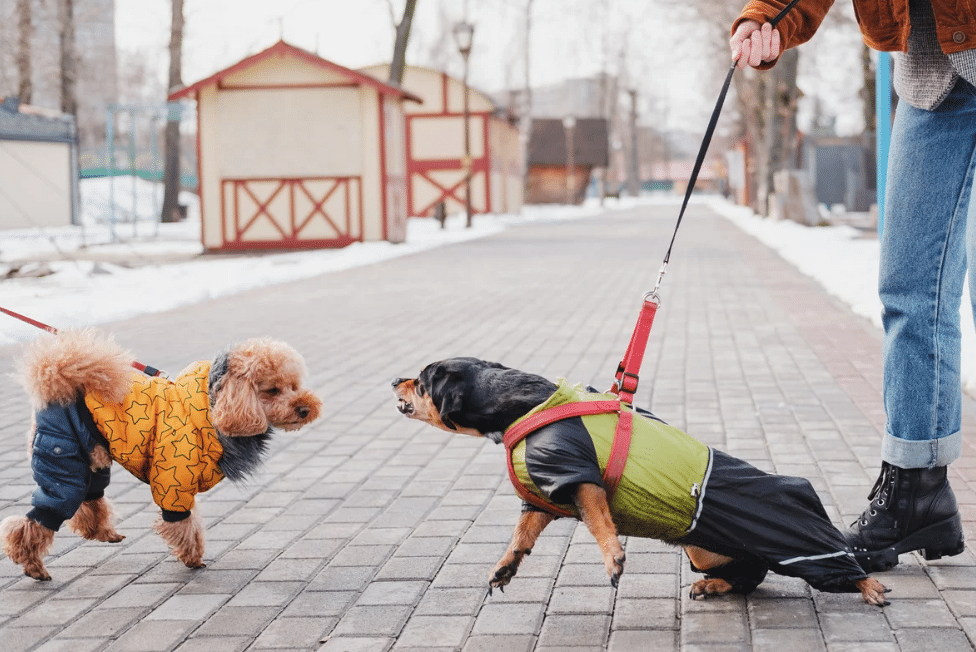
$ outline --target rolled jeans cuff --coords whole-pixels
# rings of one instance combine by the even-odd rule
[[[949,465],[961,456],[962,434],[960,430],[951,435],[935,439],[914,441],[897,438],[886,431],[882,443],[882,459],[890,464],[904,469],[941,467]]]

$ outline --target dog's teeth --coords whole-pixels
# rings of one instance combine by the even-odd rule
[[[399,400],[397,407],[402,414],[408,415],[413,413],[413,405],[403,400]]]

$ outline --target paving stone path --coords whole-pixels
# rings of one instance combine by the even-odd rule
[[[972,650],[976,635],[976,563],[970,551],[949,560],[926,562],[912,554],[880,579],[893,590],[884,610],[862,604],[857,596],[818,593],[797,580],[771,575],[753,595],[691,601],[685,594],[695,577],[677,550],[649,540],[626,539],[627,566],[618,590],[610,587],[596,544],[583,526],[563,519],[550,526],[507,590],[486,598],[486,578],[506,546],[521,506],[508,482],[501,449],[484,440],[447,434],[399,416],[389,387],[392,377],[415,375],[427,362],[452,355],[474,355],[545,375],[607,387],[636,320],[641,294],[652,287],[677,211],[673,205],[622,210],[576,221],[524,225],[490,237],[286,285],[260,289],[194,306],[105,325],[142,360],[173,372],[248,336],[269,334],[290,342],[306,355],[314,387],[326,400],[324,418],[302,432],[277,436],[265,469],[244,487],[225,482],[200,498],[208,530],[207,568],[193,571],[173,559],[150,527],[156,514],[147,488],[117,467],[110,490],[126,540],[119,544],[85,542],[65,530],[57,538],[48,566],[55,579],[43,584],[24,577],[10,561],[0,558],[0,652],[319,650],[335,652],[434,650],[476,652],[792,650],[871,652]],[[637,402],[699,438],[770,471],[806,476],[814,483],[838,526],[850,522],[862,508],[878,468],[879,433],[882,428],[880,334],[761,244],[704,205],[690,207],[662,293],[663,299],[645,359]],[[0,517],[25,512],[33,486],[25,455],[29,412],[21,389],[10,375],[19,347],[0,348]],[[971,543],[976,541],[976,440],[971,436],[950,474]],[[972,434],[976,409],[967,398],[964,429]]]

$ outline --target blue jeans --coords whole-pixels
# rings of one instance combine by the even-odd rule
[[[976,87],[960,79],[944,102],[932,111],[918,109],[900,101],[892,131],[880,260],[879,291],[883,306],[884,342],[884,400],[887,424],[882,446],[882,459],[901,468],[929,468],[951,464],[961,453],[960,308],[967,269],[967,249],[976,261],[976,201],[970,202],[976,159]],[[970,300],[976,303],[976,270],[970,270]]]

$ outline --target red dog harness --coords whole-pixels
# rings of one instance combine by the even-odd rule
[[[611,392],[618,395],[619,400],[598,401],[563,404],[541,411],[523,419],[506,431],[503,440],[506,450],[507,463],[510,481],[520,497],[533,506],[558,516],[575,517],[572,513],[538,496],[529,490],[517,476],[512,458],[515,446],[535,430],[560,420],[587,415],[615,413],[619,415],[609,459],[602,477],[609,504],[618,485],[626,465],[631,443],[633,416],[632,402],[639,382],[639,372],[653,320],[660,302],[656,294],[649,293],[643,296],[643,305],[638,321],[624,357],[619,365]]]

